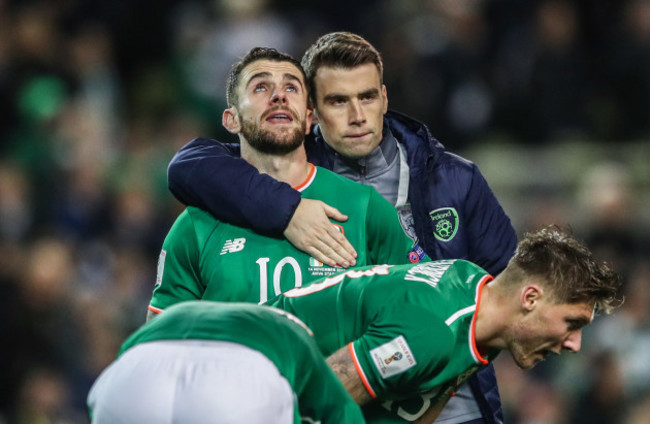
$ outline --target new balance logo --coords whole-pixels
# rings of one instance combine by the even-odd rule
[[[244,249],[244,247],[246,240],[245,238],[236,238],[238,239],[229,240],[225,243],[220,254],[223,255],[227,253],[231,253],[240,251]]]

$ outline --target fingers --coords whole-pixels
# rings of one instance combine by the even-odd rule
[[[322,242],[320,243],[315,243],[315,246],[311,246],[307,249],[307,253],[314,258],[320,262],[329,266],[334,267],[338,266],[340,267],[347,268],[355,264],[354,260],[351,261],[338,254],[335,250],[329,247]]]
[[[346,263],[356,264],[357,253],[353,246],[349,242],[342,232],[338,231],[337,227],[333,226],[328,228],[328,234],[331,238],[322,239],[326,246],[336,253],[338,255],[345,258]],[[337,209],[322,202],[323,209],[327,216],[332,219],[342,222],[347,221],[348,216],[342,213]],[[340,261],[339,264],[343,264]]]
[[[337,221],[342,222],[347,221],[348,217],[347,215],[342,214],[339,210],[324,203],[322,203],[323,209],[325,213],[328,217]]]
[[[338,265],[346,268],[356,264],[357,253],[347,239],[328,218],[347,220],[347,216],[340,213],[337,209],[330,207],[323,202],[307,199],[302,199],[284,233],[285,237],[297,248],[309,254],[317,260],[330,266]]]
[[[315,228],[295,234],[285,231],[288,240],[298,248],[304,251],[317,260],[330,266],[339,266],[346,268],[356,265],[356,252],[347,239],[330,223],[327,227]]]
[[[327,246],[339,255],[345,258],[351,265],[355,265],[356,263],[357,252],[351,244],[343,234],[336,227],[332,226],[328,230],[329,239],[323,240]]]

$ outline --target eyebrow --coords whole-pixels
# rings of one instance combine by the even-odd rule
[[[359,97],[368,96],[375,95],[373,96],[378,96],[379,94],[379,89],[375,88],[371,88],[371,89],[366,90],[359,93],[358,95]]]
[[[338,100],[347,100],[352,96],[341,94],[333,93],[324,96],[323,100],[327,102],[327,101]],[[380,91],[376,88],[371,88],[366,90],[365,90],[356,94],[355,97],[359,97],[378,96]]]
[[[267,71],[262,71],[252,75],[247,81],[246,86],[248,86],[256,79],[260,79],[272,77],[272,73]],[[302,87],[304,87],[302,82],[300,78],[295,75],[291,73],[283,73],[283,80],[295,81]]]

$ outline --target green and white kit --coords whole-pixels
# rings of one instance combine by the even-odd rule
[[[203,422],[211,417],[202,417],[207,413],[238,414],[261,407],[262,401],[272,404],[288,400],[289,412],[295,423],[305,422],[340,423],[356,424],[363,421],[361,411],[328,365],[314,342],[311,330],[296,317],[275,308],[244,303],[228,303],[204,301],[188,301],[174,306],[148,322],[130,336],[122,346],[115,362],[100,375],[89,396],[89,409],[114,419],[126,417],[124,422],[134,422],[130,417],[138,415],[149,422],[152,417],[165,417],[164,422]],[[254,367],[261,361],[248,353],[252,352],[273,368],[268,378],[260,379],[247,371],[247,361]],[[129,358],[130,353],[152,346],[147,357]],[[236,395],[232,401],[217,408],[213,404],[232,392]],[[270,392],[272,388],[288,387],[288,395]],[[149,374],[139,372],[151,364],[157,365]],[[242,358],[229,353],[242,352]],[[197,401],[197,399],[214,399],[210,402]],[[221,351],[229,355],[220,356]],[[101,422],[111,421],[105,418]]]
[[[472,373],[495,356],[499,351],[479,352],[476,346],[474,334],[474,318],[481,288],[493,278],[480,267],[464,260],[445,260],[417,264],[391,266],[387,265],[366,267],[348,271],[303,288],[293,289],[267,303],[297,316],[314,331],[316,341],[323,354],[327,356],[347,345],[364,385],[371,396],[383,401],[363,410],[368,422],[400,422],[411,421],[422,415],[431,401],[445,391],[454,390]]]
[[[324,265],[297,249],[286,240],[274,239],[257,234],[251,230],[221,222],[207,212],[194,207],[188,207],[174,223],[164,242],[159,260],[157,280],[149,309],[157,313],[177,302],[196,299],[261,303],[292,288],[306,286],[319,279],[341,272],[342,268]],[[423,259],[413,252],[413,242],[402,229],[395,209],[371,187],[356,183],[322,168],[311,165],[310,177],[300,186],[304,198],[319,199],[350,217],[347,221],[334,224],[352,244],[358,253],[357,262],[359,266],[374,264],[402,264]]]

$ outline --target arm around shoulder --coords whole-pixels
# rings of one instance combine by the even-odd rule
[[[300,194],[287,184],[278,181],[264,174],[260,174],[257,169],[239,157],[238,146],[221,143],[212,139],[197,138],[185,145],[173,158],[168,167],[168,183],[170,191],[178,200],[187,205],[196,206],[207,211],[220,220],[236,225],[252,229],[258,233],[279,238],[287,226],[301,198]]]

